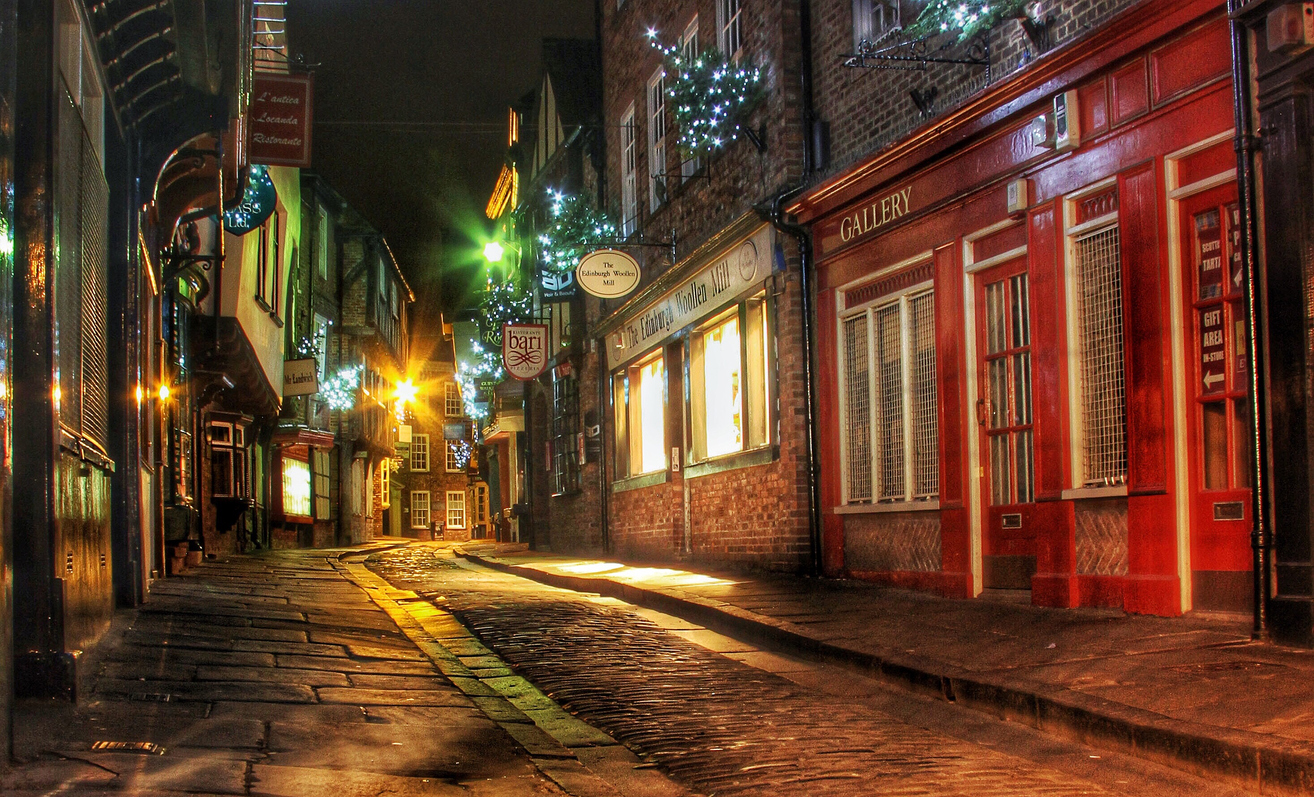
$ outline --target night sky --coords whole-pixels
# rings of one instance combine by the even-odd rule
[[[540,75],[540,40],[545,37],[594,37],[594,0],[294,0],[287,6],[290,52],[315,65],[315,112],[313,168],[386,236],[427,315],[439,301],[449,313],[466,303],[478,262],[478,236],[489,228],[483,211],[506,152],[506,108],[537,87]]]

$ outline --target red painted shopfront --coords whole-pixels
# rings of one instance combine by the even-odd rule
[[[791,209],[812,228],[816,256],[824,564],[828,571],[970,598],[987,589],[1030,589],[1033,604],[1052,606],[1119,606],[1134,612],[1174,615],[1193,609],[1247,611],[1250,591],[1248,419],[1237,223],[1229,37],[1221,3],[1166,0],[1138,6],[1103,28],[1050,54],[900,143],[819,186]],[[1056,97],[1076,124],[1073,142],[1035,141],[1036,117],[1055,114]]]

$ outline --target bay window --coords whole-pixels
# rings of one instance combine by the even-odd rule
[[[771,404],[768,370],[771,342],[766,294],[758,294],[717,317],[691,336],[690,399],[693,424],[692,459],[698,461],[761,447],[770,444],[769,408]]]
[[[613,378],[613,398],[615,414],[617,474],[621,476],[637,475],[665,470],[667,466],[665,436],[666,374],[664,358],[660,354],[615,374]]]
[[[883,297],[862,312],[841,318],[840,353],[840,382],[842,406],[841,437],[844,471],[844,501],[849,504],[927,500],[938,498],[938,432],[935,345],[934,300],[932,291],[915,289],[896,297]]]

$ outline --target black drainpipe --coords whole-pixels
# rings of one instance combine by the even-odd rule
[[[1246,284],[1245,296],[1248,343],[1251,423],[1253,432],[1252,463],[1252,520],[1253,616],[1252,639],[1263,640],[1268,636],[1266,605],[1270,587],[1269,558],[1271,539],[1268,531],[1266,463],[1268,454],[1266,440],[1267,416],[1265,384],[1259,372],[1264,362],[1261,317],[1262,310],[1256,246],[1258,240],[1254,162],[1257,138],[1254,134],[1250,109],[1250,79],[1246,28],[1237,17],[1242,5],[1241,0],[1227,0],[1231,23],[1235,128],[1235,145],[1240,196],[1242,247]]]
[[[782,207],[786,201],[800,193],[807,184],[815,164],[812,140],[814,117],[812,86],[811,14],[809,0],[799,0],[801,51],[800,84],[803,108],[803,177],[798,186],[782,190],[771,199],[769,219],[776,229],[797,239],[800,262],[800,280],[804,360],[806,439],[809,506],[810,564],[811,574],[822,575],[821,536],[822,521],[820,488],[818,478],[818,430],[815,410],[817,387],[815,383],[816,365],[814,311],[815,275],[811,267],[812,242],[809,228],[787,221]]]

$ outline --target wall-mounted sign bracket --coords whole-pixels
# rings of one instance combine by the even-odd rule
[[[598,239],[587,242],[588,246],[610,247],[620,249],[639,247],[651,247],[667,249],[673,263],[677,262],[676,252],[677,236],[676,228],[671,228],[669,240],[649,240],[643,233],[639,233],[636,237],[628,239]]]
[[[991,67],[990,52],[988,37],[984,35],[973,39],[963,48],[959,49],[953,37],[946,37],[945,43],[932,48],[931,37],[911,39],[887,38],[874,42],[864,39],[859,42],[856,52],[842,55],[844,66],[852,68],[919,71],[925,71],[932,64],[963,65],[984,68],[988,78]]]

